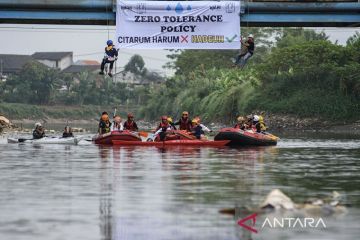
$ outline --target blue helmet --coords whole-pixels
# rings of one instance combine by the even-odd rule
[[[113,41],[112,40],[108,40],[107,43],[108,47],[109,46],[113,45]]]

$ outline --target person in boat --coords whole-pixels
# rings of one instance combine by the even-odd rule
[[[251,115],[247,115],[246,118],[245,125],[245,129],[250,130],[248,129],[252,129],[253,123],[253,115],[249,114]]]
[[[237,119],[237,124],[233,127],[238,129],[245,130],[247,127],[246,120],[243,116],[239,116]]]
[[[127,122],[126,120],[123,126],[124,130],[134,131],[136,132],[138,131],[138,127],[135,121],[134,120],[134,115],[132,113],[128,113],[128,114],[127,118],[128,116]]]
[[[99,123],[99,134],[103,134],[108,133],[111,131],[111,124],[108,113],[107,112],[103,112]]]
[[[121,117],[119,115],[115,115],[114,118],[114,120],[111,127],[111,131],[123,131],[124,129]]]
[[[182,114],[182,117],[178,121],[173,124],[175,125],[179,125],[179,130],[185,130],[189,132],[191,132],[192,126],[192,121],[190,120],[189,113],[186,111],[185,110]]]
[[[241,39],[241,51],[239,55],[238,55],[234,64],[234,66],[240,65],[238,66],[243,67],[246,63],[249,58],[253,56],[254,51],[255,47],[254,42],[254,38],[252,34],[250,34],[245,42]]]
[[[118,50],[116,50],[113,44],[113,42],[112,40],[108,40],[107,42],[107,46],[105,48],[105,54],[101,64],[101,70],[99,73],[100,75],[104,75],[104,70],[105,66],[107,63],[110,64],[108,75],[111,77],[114,75],[112,75],[112,71],[114,64],[114,63],[117,59],[118,55]]]
[[[162,116],[161,119],[161,121],[158,126],[155,132],[154,136],[159,136],[161,141],[164,141],[166,139],[166,135],[168,132],[169,131],[174,130],[174,129],[173,125],[169,123],[168,119],[170,119],[166,116]]]
[[[264,121],[264,117],[261,115],[259,115],[259,121],[257,126],[256,127],[257,131],[259,132],[259,131],[263,133],[267,130],[267,127]]]
[[[197,117],[192,120],[192,133],[196,138],[197,139],[204,139],[205,137],[205,132],[213,132],[209,128],[202,124],[201,123],[201,119],[198,117]]]
[[[36,124],[35,122],[35,127],[33,131],[33,138],[36,139],[40,139],[44,137],[45,137],[45,130],[42,125],[41,123],[37,122]]]
[[[71,127],[67,126],[64,128],[64,131],[62,136],[63,138],[74,137]]]
[[[167,119],[172,128],[172,130],[177,130],[177,129],[174,123],[172,118],[171,117],[167,117],[169,118]]]

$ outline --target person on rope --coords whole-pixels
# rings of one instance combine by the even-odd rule
[[[107,47],[105,47],[105,54],[101,64],[101,70],[99,73],[100,75],[104,75],[104,71],[106,63],[110,64],[108,75],[111,77],[113,76],[112,73],[113,66],[115,61],[117,60],[118,54],[118,50],[116,50],[113,44],[113,42],[112,40],[108,40],[107,43]]]
[[[123,126],[125,130],[133,131],[137,132],[138,131],[138,127],[135,121],[134,120],[134,115],[132,113],[128,113],[128,114],[127,118],[128,116],[127,122],[126,120]]]
[[[62,136],[63,138],[74,137],[72,130],[70,126],[66,126],[64,129],[63,135]]]
[[[40,139],[44,137],[45,137],[45,130],[42,125],[42,124],[38,122],[36,123],[35,124],[35,129],[33,131],[33,138],[36,139]]]
[[[189,132],[191,132],[192,127],[192,123],[189,117],[189,113],[186,111],[185,110],[182,114],[182,117],[178,121],[173,124],[175,125],[179,125],[179,130],[185,130]]]
[[[99,134],[103,134],[108,133],[111,131],[111,123],[109,119],[109,116],[107,112],[103,112],[99,123],[99,131],[98,129]]]
[[[209,128],[202,124],[201,125],[201,121],[200,117],[197,117],[192,120],[192,132],[196,139],[204,139],[205,137],[205,132],[213,132]]]
[[[255,47],[254,42],[254,36],[251,34],[250,34],[245,42],[241,39],[241,51],[239,55],[237,57],[233,66],[239,66],[242,68],[244,67],[248,59],[253,56],[254,51]]]
[[[121,117],[119,115],[115,115],[114,118],[114,120],[111,127],[111,131],[122,131],[124,130],[124,126],[123,126]]]

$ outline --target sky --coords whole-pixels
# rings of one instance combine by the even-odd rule
[[[107,39],[115,39],[115,26],[78,26],[40,25],[22,25],[0,24],[0,54],[33,54],[34,52],[61,51],[72,51],[74,54],[74,60],[96,60],[100,62],[102,58]],[[117,62],[117,67],[123,67],[128,61],[133,54],[140,54],[143,58],[145,62],[145,66],[149,69],[156,70],[168,75],[173,72],[162,68],[165,63],[169,61],[165,56],[170,52],[166,50],[146,50],[120,49],[119,54],[119,58]],[[347,39],[357,31],[360,31],[360,28],[315,28],[316,31],[324,30],[326,34],[330,36],[330,40],[334,42],[337,40],[339,44],[345,44]]]

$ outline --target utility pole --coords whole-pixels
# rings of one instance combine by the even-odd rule
[[[3,79],[3,61],[4,60],[0,59],[0,81],[4,80]]]

